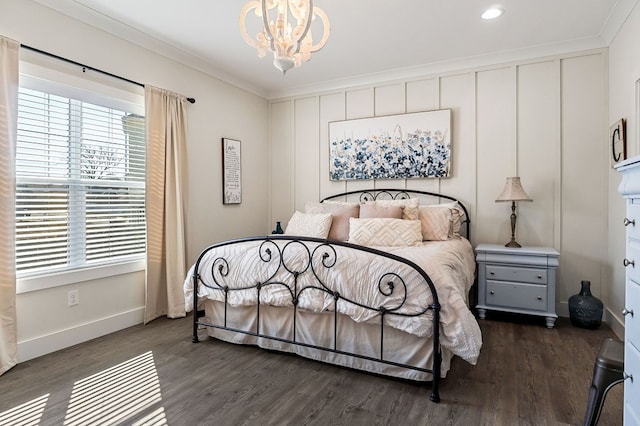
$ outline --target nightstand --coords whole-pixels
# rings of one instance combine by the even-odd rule
[[[510,312],[524,314],[542,316],[546,318],[546,325],[549,329],[554,327],[557,316],[555,309],[556,272],[558,267],[559,252],[553,248],[543,247],[531,247],[511,248],[501,245],[481,244],[476,247],[476,258],[478,265],[478,303],[477,308],[480,319],[485,319],[487,310]]]

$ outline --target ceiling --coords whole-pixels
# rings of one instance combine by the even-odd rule
[[[249,0],[36,0],[41,4],[186,64],[235,85],[269,99],[367,82],[416,77],[432,73],[608,46],[618,30],[638,0],[499,0],[498,4],[490,0],[315,0],[315,5],[327,12],[331,25],[331,35],[325,47],[299,68],[292,69],[284,77],[272,64],[272,57],[258,58],[254,48],[244,42],[238,28],[238,19],[241,8]],[[505,14],[492,22],[479,18],[485,8],[497,4],[505,10]]]

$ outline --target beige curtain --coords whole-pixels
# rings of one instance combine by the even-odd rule
[[[185,316],[183,285],[186,272],[186,262],[184,220],[185,186],[186,114],[185,97],[160,89],[146,85],[145,90],[146,127],[147,141],[146,184],[147,253],[145,323],[163,315],[173,318]]]
[[[15,166],[18,90],[18,77],[19,43],[15,41],[0,36],[0,374],[4,373],[17,363],[16,289],[15,254]]]

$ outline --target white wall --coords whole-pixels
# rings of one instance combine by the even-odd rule
[[[506,243],[510,237],[510,205],[494,202],[508,176],[519,175],[527,192],[535,201],[519,204],[517,241],[527,245],[553,246],[561,251],[557,298],[559,315],[568,316],[567,299],[579,290],[581,280],[591,280],[594,295],[606,298],[608,285],[607,188],[608,152],[606,142],[607,50],[596,50],[523,62],[504,64],[407,80],[368,85],[272,101],[271,106],[273,192],[279,194],[271,209],[272,220],[287,221],[295,209],[303,209],[305,201],[318,199],[337,192],[374,186],[396,186],[438,191],[458,197],[470,208],[472,223],[471,243]],[[328,178],[328,123],[332,121],[445,108],[452,108],[452,178],[431,180],[330,182]]]
[[[609,108],[608,123],[612,124],[621,118],[625,118],[627,123],[627,145],[628,157],[640,155],[640,142],[639,137],[640,123],[638,122],[640,113],[636,91],[636,83],[640,78],[640,6],[637,5],[611,44],[609,50]],[[624,308],[625,290],[625,269],[622,262],[625,256],[625,230],[622,224],[625,216],[625,202],[616,189],[620,182],[620,175],[610,168],[608,174],[609,198],[609,274],[612,285],[607,290],[607,299],[609,307],[618,320],[622,321],[621,312]]]
[[[189,107],[189,185],[187,237],[188,261],[192,262],[204,245],[224,239],[268,232],[276,220],[286,222],[296,208],[302,209],[304,202],[347,189],[394,184],[414,188],[447,192],[461,198],[472,210],[472,242],[505,243],[509,236],[508,205],[493,202],[508,175],[518,174],[535,202],[519,204],[518,240],[528,245],[551,245],[562,251],[557,294],[559,314],[567,315],[566,300],[578,290],[580,279],[590,279],[595,296],[601,297],[611,314],[606,319],[620,331],[620,312],[624,305],[624,270],[619,264],[624,255],[624,230],[619,226],[624,216],[624,203],[617,194],[618,176],[608,165],[607,125],[624,116],[628,122],[628,147],[630,155],[640,154],[634,83],[640,76],[640,12],[637,6],[607,52],[603,50],[439,74],[416,79],[359,86],[274,101],[268,105],[267,101],[130,43],[80,23],[29,0],[1,0],[0,33],[20,42],[139,81],[196,97],[197,103]],[[328,177],[328,125],[330,121],[427,110],[450,107],[453,111],[453,178],[388,182],[329,182]],[[144,300],[143,273],[139,272],[18,295],[18,326],[21,360],[57,349],[60,341],[70,344],[79,336],[83,340],[140,322]],[[242,140],[243,166],[243,203],[238,206],[222,206],[220,140],[223,136]],[[71,308],[66,307],[66,292],[71,288],[80,288],[81,305]]]
[[[193,262],[202,248],[215,241],[271,231],[268,213],[269,166],[264,160],[269,153],[268,140],[269,111],[267,101],[188,67],[67,17],[30,0],[2,0],[0,19],[0,33],[27,45],[59,55],[137,81],[195,97],[198,102],[188,107],[188,156],[187,245],[188,263]],[[144,271],[39,291],[17,294],[19,357],[21,361],[59,348],[59,344],[68,345],[141,322],[144,302]],[[242,140],[243,200],[241,205],[223,206],[221,190],[221,140],[222,136]],[[81,305],[67,307],[67,291],[71,288],[79,289]]]

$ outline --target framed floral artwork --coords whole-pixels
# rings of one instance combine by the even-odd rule
[[[432,178],[445,178],[450,176],[451,168],[451,109],[440,110],[333,122],[329,123],[330,168],[329,172],[331,180]]]

